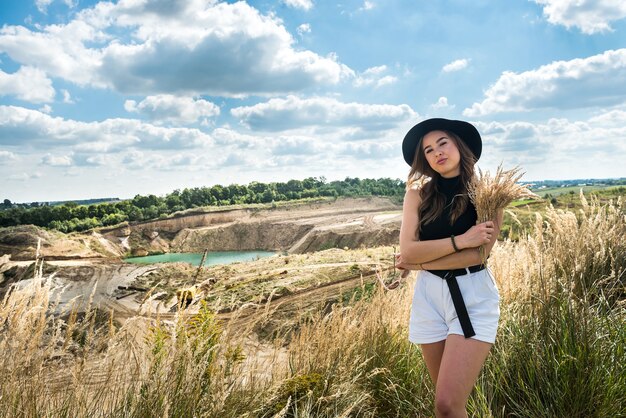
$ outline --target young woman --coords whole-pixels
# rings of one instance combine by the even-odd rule
[[[419,344],[435,389],[435,412],[437,417],[467,417],[466,403],[490,349],[495,340],[499,317],[499,295],[493,275],[482,263],[483,257],[489,254],[499,233],[503,211],[499,211],[495,220],[477,224],[476,211],[467,194],[467,186],[474,173],[474,165],[481,155],[482,143],[480,135],[474,126],[467,122],[437,118],[422,121],[409,131],[402,142],[404,160],[411,166],[404,201],[400,240],[400,253],[397,257],[397,268],[418,271],[409,324],[409,341]]]

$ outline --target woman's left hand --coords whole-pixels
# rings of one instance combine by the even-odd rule
[[[402,270],[401,278],[404,278],[408,276],[411,270],[419,270],[421,265],[417,264],[407,263],[403,262],[400,254],[398,253],[399,254],[395,254],[396,261],[395,263],[395,267],[400,270]]]
[[[399,253],[394,254],[395,260],[395,268],[401,270],[400,277],[392,282],[388,286],[384,281],[380,275],[377,275],[380,282],[383,287],[387,290],[392,290],[397,288],[400,284],[402,279],[406,278],[410,273],[411,270],[416,269],[414,264],[403,263]]]

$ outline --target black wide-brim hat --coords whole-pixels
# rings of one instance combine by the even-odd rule
[[[417,145],[420,139],[429,132],[436,130],[447,131],[455,133],[470,149],[478,161],[482,151],[482,142],[481,137],[477,129],[471,124],[467,122],[458,120],[450,120],[442,118],[430,118],[419,123],[409,130],[404,139],[402,145],[402,150],[404,158],[408,165],[412,166],[413,161],[415,154]]]

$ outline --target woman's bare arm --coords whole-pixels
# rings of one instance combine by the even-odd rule
[[[420,264],[422,269],[429,270],[457,269],[479,264],[483,261],[479,247],[465,248],[459,252],[447,255],[435,260],[415,264],[411,263],[406,263],[401,255],[401,261],[397,267],[412,269],[420,269]],[[499,209],[494,224],[494,232],[489,242],[483,246],[485,258],[489,255],[499,235],[501,226],[503,221],[503,217],[504,209]]]
[[[417,233],[418,221],[418,211],[421,200],[418,189],[412,188],[405,192],[402,222],[400,233],[400,263],[421,264],[434,261],[450,255],[461,256],[464,263],[472,252],[462,252],[456,253],[450,238],[420,241]],[[493,243],[488,241],[489,234],[494,243],[497,235],[494,230],[494,222],[490,221],[473,226],[463,234],[455,238],[457,248],[463,250],[491,244],[490,249]]]
[[[423,263],[441,258],[455,252],[450,239],[444,239],[421,241],[418,240],[417,231],[419,219],[418,218],[418,211],[421,200],[417,187],[406,190],[403,206],[402,222],[400,232],[400,251],[402,262],[409,263]]]

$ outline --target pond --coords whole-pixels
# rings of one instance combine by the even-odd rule
[[[274,255],[277,252],[254,250],[256,251],[220,251],[208,252],[204,265],[206,266],[224,264],[229,264],[234,262],[247,261],[251,261]],[[140,257],[130,257],[125,259],[126,262],[141,264],[146,264],[170,262],[185,262],[197,266],[200,264],[203,253],[165,253],[167,254],[152,255]]]

